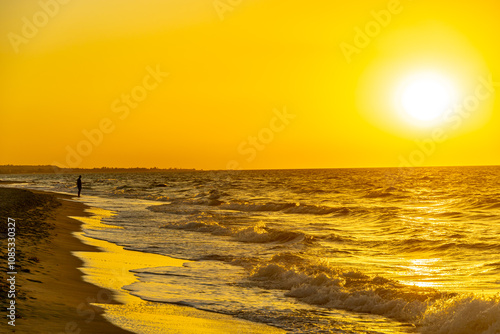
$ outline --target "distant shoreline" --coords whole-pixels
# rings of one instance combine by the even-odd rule
[[[133,172],[140,173],[151,173],[180,172],[186,172],[201,171],[194,169],[185,169],[171,168],[167,169],[153,168],[116,168],[108,167],[85,169],[87,168],[61,168],[56,166],[48,165],[32,166],[34,165],[0,165],[0,174],[75,174],[82,173],[80,174],[95,173],[129,173]]]

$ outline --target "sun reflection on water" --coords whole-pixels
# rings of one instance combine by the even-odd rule
[[[435,277],[444,275],[441,266],[438,265],[441,261],[441,258],[431,258],[429,259],[411,259],[407,266],[402,267],[407,269],[403,274],[409,278],[406,280],[402,280],[402,283],[408,285],[412,285],[420,287],[436,288],[442,285],[435,281]]]

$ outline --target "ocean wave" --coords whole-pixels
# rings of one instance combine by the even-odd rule
[[[391,242],[391,246],[392,246],[402,251],[409,252],[436,251],[444,251],[461,249],[480,250],[493,250],[500,249],[500,244],[494,241],[490,242],[471,241],[465,239],[465,237],[459,234],[455,234],[454,236],[449,238],[445,241],[441,240],[414,238],[407,238]]]
[[[271,202],[263,204],[247,203],[225,203],[220,205],[221,209],[242,211],[245,212],[276,212],[280,211],[289,214],[303,214],[322,215],[333,214],[346,215],[351,212],[349,208],[345,207],[332,207],[326,206],[310,205],[299,203],[279,203]]]
[[[338,208],[324,206],[306,205],[298,205],[300,206],[291,207],[283,211],[286,213],[305,214],[326,215],[335,213],[339,215],[347,215],[352,211],[346,207],[336,207]]]
[[[113,194],[116,195],[122,195],[125,193],[136,192],[138,189],[136,187],[125,185],[121,185],[123,186],[118,186],[113,189]],[[88,186],[85,187],[88,188]]]
[[[263,204],[245,203],[225,203],[220,205],[220,209],[233,210],[248,212],[252,212],[265,211],[270,212],[281,211],[298,205],[294,203],[267,203]]]
[[[208,194],[199,194],[193,198],[185,199],[177,199],[167,198],[171,204],[152,206],[148,207],[149,211],[170,213],[178,211],[175,207],[176,205],[183,206],[193,205],[208,206],[216,206],[221,210],[229,210],[245,212],[282,212],[286,214],[298,214],[325,215],[334,214],[340,216],[347,215],[352,213],[352,209],[342,206],[336,207],[287,202],[269,202],[261,204],[246,202],[225,202],[218,199],[225,194],[215,193]]]
[[[495,262],[491,263],[487,263],[482,266],[490,267],[494,267],[495,269],[499,269],[500,271],[500,262]]]
[[[472,295],[461,295],[453,298],[438,300],[428,307],[421,321],[421,333],[432,334],[471,334],[475,333],[488,334],[500,333],[500,296],[483,297],[479,297]]]
[[[228,236],[237,241],[247,243],[271,243],[275,242],[280,243],[296,243],[301,242],[310,243],[314,241],[314,237],[307,235],[302,232],[278,230],[266,227],[264,223],[260,222],[252,226],[244,228],[225,226],[216,222],[190,221],[188,222],[172,222],[162,226],[162,228],[186,230],[191,231],[208,233],[221,236]]]
[[[313,265],[307,268],[294,266],[290,268],[284,265],[276,263],[273,258],[273,263],[261,265],[253,270],[251,280],[264,287],[285,290],[285,296],[296,298],[302,302],[320,307],[342,309],[357,312],[362,312],[381,315],[403,321],[415,321],[425,312],[427,300],[438,298],[440,294],[432,290],[406,286],[381,277],[370,277],[356,270],[344,270],[331,267],[327,263]]]
[[[222,201],[217,199],[221,196],[217,195],[207,195],[206,198],[203,194],[199,194],[195,196],[196,197],[186,199],[182,199],[176,198],[171,200],[172,205],[173,204],[182,205],[191,205],[212,206],[217,206],[225,202]]]
[[[395,188],[391,187],[389,188],[385,190],[380,190],[370,191],[368,192],[364,195],[361,197],[366,198],[374,199],[377,198],[398,198],[398,199],[402,198],[406,198],[407,196],[400,195],[392,193],[388,189],[394,189],[395,191]]]
[[[497,195],[493,196],[485,196],[477,198],[471,199],[463,200],[461,206],[462,207],[470,209],[488,210],[492,210],[499,209],[500,207],[500,201]]]
[[[496,202],[498,203],[491,204],[491,205],[486,207],[486,209],[500,209],[500,202]]]
[[[356,239],[346,236],[342,236],[338,234],[334,233],[330,233],[332,234],[320,238],[331,242],[337,242],[341,243],[354,241]]]
[[[150,195],[142,196],[143,199],[154,201],[167,202],[171,202],[172,198],[169,196],[160,195],[152,194],[148,194]]]
[[[285,296],[294,298],[304,303],[325,308],[343,309],[348,311],[374,314],[413,324],[423,333],[456,334],[488,334],[499,333],[500,327],[500,296],[480,297],[472,295],[464,295],[443,293],[433,289],[404,285],[396,281],[377,276],[371,277],[359,271],[332,267],[326,261],[319,261],[315,264],[310,263],[306,264],[306,259],[276,256],[270,261],[255,267],[252,271],[250,279],[261,287],[285,290]],[[290,262],[295,263],[290,267]]]
[[[148,187],[151,188],[163,188],[168,187],[168,185],[164,183],[153,183]]]
[[[433,214],[435,217],[448,218],[460,218],[464,216],[465,215],[461,212],[453,211],[444,211],[446,212],[441,212]]]
[[[300,232],[266,229],[264,224],[258,224],[258,225],[239,230],[233,234],[233,238],[241,242],[254,243],[264,243],[277,242],[281,243],[296,242],[300,242],[307,239],[306,235]]]
[[[160,227],[162,228],[175,229],[191,231],[198,232],[210,233],[214,235],[231,235],[231,229],[215,222],[190,221],[186,222],[171,222]]]
[[[187,208],[175,205],[169,204],[163,204],[161,205],[155,205],[147,207],[147,209],[153,212],[158,212],[171,214],[182,215],[188,215],[197,214],[201,212],[202,211],[196,208]]]
[[[336,194],[341,192],[334,190],[330,190],[318,188],[314,188],[299,186],[293,186],[295,187],[290,187],[290,191],[291,189],[294,193],[301,194]]]

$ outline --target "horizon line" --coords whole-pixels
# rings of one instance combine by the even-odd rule
[[[8,164],[6,165],[0,165],[0,168],[10,167],[11,168],[39,168],[41,167],[50,168],[54,171],[57,169],[69,172],[72,170],[89,171],[107,169],[130,170],[134,169],[155,170],[169,170],[192,171],[226,171],[230,172],[241,171],[268,171],[291,170],[317,170],[340,169],[380,169],[409,168],[442,168],[465,167],[500,167],[500,165],[441,165],[419,166],[388,166],[366,167],[368,166],[360,167],[317,167],[295,168],[262,168],[244,169],[246,168],[238,169],[207,169],[171,167],[110,167],[103,166],[101,167],[86,167],[66,168],[53,165],[16,165]],[[2,174],[1,170],[0,174]]]

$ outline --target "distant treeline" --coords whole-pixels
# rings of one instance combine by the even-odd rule
[[[174,168],[164,169],[153,167],[155,168],[121,168],[105,167],[88,169],[86,168],[76,168],[72,169],[66,168],[61,168],[51,165],[0,165],[0,174],[39,174],[62,173],[108,173],[143,172],[147,173],[156,172],[180,172],[195,171],[195,169],[182,169]]]

